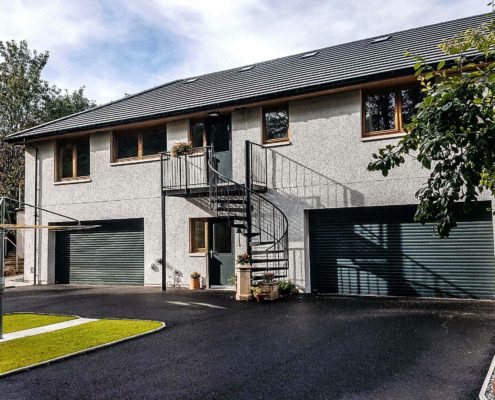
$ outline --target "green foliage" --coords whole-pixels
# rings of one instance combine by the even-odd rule
[[[255,297],[259,296],[262,292],[261,288],[258,286],[251,286],[251,291],[254,297]]]
[[[201,276],[202,275],[198,272],[192,272],[190,275],[191,278],[194,279],[199,279]]]
[[[95,103],[84,97],[84,88],[80,88],[72,93],[63,92],[55,86],[51,85],[41,77],[42,72],[48,61],[49,52],[38,53],[29,49],[26,41],[17,42],[13,41],[0,42],[0,196],[16,197],[19,188],[23,186],[24,170],[24,154],[22,149],[3,142],[3,138],[8,135],[34,126],[42,123],[93,107]]]
[[[280,294],[284,295],[287,294],[291,294],[296,287],[295,284],[289,281],[280,281],[279,284],[279,290]]]
[[[184,154],[188,153],[192,148],[192,144],[189,142],[178,142],[173,145],[171,150],[171,154],[173,157],[177,157]]]
[[[232,275],[227,279],[227,283],[230,285],[235,286],[237,282],[237,279],[235,274],[233,275]]]
[[[420,202],[414,219],[422,223],[433,222],[439,235],[445,238],[455,226],[461,212],[467,212],[483,190],[490,190],[493,196],[495,184],[495,65],[490,62],[495,54],[495,24],[491,21],[475,29],[471,29],[439,45],[447,59],[435,65],[429,65],[421,57],[405,54],[417,61],[414,68],[426,97],[418,106],[416,115],[406,129],[406,134],[397,145],[387,145],[371,156],[375,159],[367,166],[369,171],[379,171],[385,176],[393,169],[403,164],[408,156],[420,163],[422,167],[431,171],[428,180],[415,194]],[[460,201],[466,202],[462,209],[455,204]]]

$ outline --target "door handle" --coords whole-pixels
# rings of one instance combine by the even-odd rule
[[[209,251],[210,257],[211,259],[215,253],[213,250],[214,249],[210,249]]]

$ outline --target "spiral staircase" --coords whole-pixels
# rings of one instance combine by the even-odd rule
[[[218,160],[212,147],[194,148],[190,153],[174,157],[167,153],[162,154],[162,186],[164,193],[168,196],[193,197],[207,197],[210,210],[217,216],[227,218],[231,226],[246,238],[246,250],[251,260],[250,266],[252,284],[263,280],[268,272],[276,281],[288,277],[289,261],[288,232],[288,221],[286,215],[271,201],[264,194],[268,189],[267,148],[246,140],[245,147],[245,183],[241,184],[219,172]]]

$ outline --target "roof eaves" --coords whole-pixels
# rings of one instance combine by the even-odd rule
[[[35,135],[34,138],[38,138],[55,136],[77,132],[81,132],[107,128],[124,124],[140,122],[156,119],[170,117],[202,111],[207,111],[224,107],[240,106],[251,103],[260,101],[269,100],[274,98],[292,96],[311,93],[319,91],[334,89],[341,87],[364,83],[389,77],[393,77],[410,75],[414,72],[412,68],[402,69],[378,74],[355,77],[351,79],[334,81],[326,84],[320,84],[283,91],[231,101],[215,103],[210,105],[206,108],[202,106],[185,109],[176,110],[171,112],[155,114],[141,117],[126,119],[99,124],[94,124],[81,127],[50,131]],[[18,135],[5,137],[5,141],[10,142],[16,142],[16,140],[29,140],[31,136],[27,133],[22,135],[20,131]]]

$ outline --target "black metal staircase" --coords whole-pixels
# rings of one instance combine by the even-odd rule
[[[288,277],[289,259],[288,234],[288,220],[284,213],[271,201],[263,194],[268,188],[267,150],[263,146],[247,141],[245,145],[245,160],[246,184],[241,184],[220,173],[217,166],[218,161],[211,147],[195,149],[188,155],[174,158],[167,155],[162,156],[162,186],[167,195],[184,196],[196,196],[205,195],[209,196],[210,209],[218,216],[227,217],[232,227],[246,238],[246,249],[252,260],[251,267],[253,284],[264,279],[266,273],[272,273],[275,280],[282,279]]]

